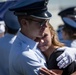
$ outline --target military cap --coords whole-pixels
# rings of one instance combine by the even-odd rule
[[[20,25],[17,19],[17,18],[12,11],[7,10],[4,15],[3,18],[4,21],[6,26],[12,29],[17,30],[20,28]]]
[[[76,17],[72,19],[73,18],[63,17],[63,22],[64,20],[65,25],[68,25],[74,28],[76,28]]]
[[[12,11],[14,11],[17,16],[20,15],[30,15],[30,16],[42,19],[50,19],[51,15],[51,14],[52,13],[48,12],[47,5],[49,0],[21,0],[9,9]]]
[[[61,18],[64,17],[71,16],[69,15],[75,16],[76,14],[76,6],[74,7],[70,7],[63,10],[58,13],[58,14]]]

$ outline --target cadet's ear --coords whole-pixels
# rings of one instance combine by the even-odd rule
[[[27,20],[23,18],[22,20],[21,18],[21,25],[23,26],[28,24],[28,21]]]

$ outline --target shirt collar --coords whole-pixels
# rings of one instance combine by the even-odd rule
[[[3,36],[7,36],[11,37],[11,38],[15,36],[16,35],[7,33]]]
[[[37,48],[38,42],[36,42],[33,40],[24,35],[20,32],[19,31],[17,37],[24,43],[25,43],[29,46],[30,46],[31,49]]]

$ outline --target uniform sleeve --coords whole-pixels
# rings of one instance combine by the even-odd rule
[[[36,57],[36,55],[34,54],[34,52],[31,51],[31,52],[26,51],[22,53],[22,55],[21,56],[19,56],[19,59],[18,62],[19,62],[19,64],[17,64],[19,66],[17,67],[18,68],[18,72],[19,72],[25,75],[39,75],[39,70],[41,67],[45,67],[44,63],[41,63],[38,58]],[[43,61],[43,59],[42,60]],[[21,64],[19,65],[19,64]],[[19,67],[19,68],[18,67]]]

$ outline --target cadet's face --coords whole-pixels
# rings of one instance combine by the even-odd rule
[[[35,40],[36,37],[42,37],[44,34],[44,32],[47,27],[47,22],[44,20],[37,19],[33,19],[31,23],[29,23],[28,27],[29,25],[28,30],[28,31],[30,34],[30,36],[33,37],[31,38]],[[42,26],[42,24],[43,24],[43,25]]]

